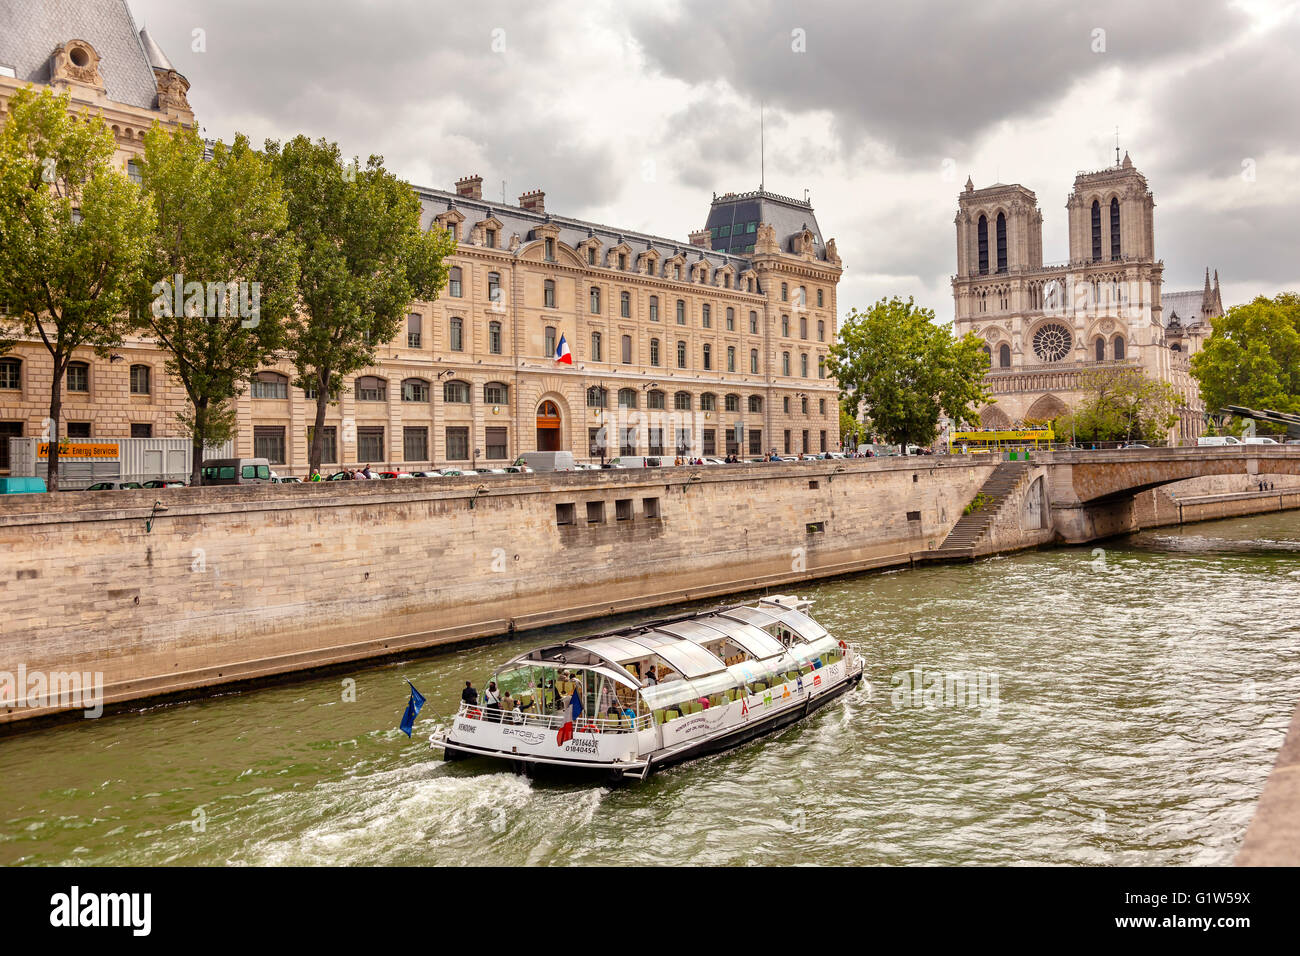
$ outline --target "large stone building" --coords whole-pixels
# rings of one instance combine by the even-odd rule
[[[983,426],[1002,426],[1053,419],[1086,398],[1097,369],[1137,367],[1153,378],[1172,384],[1182,398],[1178,424],[1169,433],[1170,440],[1192,439],[1203,432],[1203,405],[1188,362],[1210,332],[1210,319],[1223,313],[1216,274],[1211,288],[1208,270],[1204,291],[1162,293],[1163,262],[1155,257],[1153,193],[1126,153],[1112,168],[1078,174],[1067,202],[1069,222],[1069,258],[1066,262],[1043,264],[1042,219],[1034,192],[1020,185],[997,184],[977,190],[968,178],[956,215],[957,273],[952,280],[957,334],[974,332],[984,339],[991,363],[989,382],[995,400],[979,412]]]
[[[376,365],[347,378],[341,400],[328,410],[325,463],[367,463],[413,470],[450,465],[505,465],[527,449],[567,449],[583,460],[628,455],[705,455],[819,452],[838,447],[837,387],[826,371],[827,351],[836,334],[836,290],[842,267],[833,240],[824,242],[810,203],[764,191],[714,197],[706,226],[683,242],[551,214],[541,191],[526,192],[515,205],[486,200],[480,177],[466,177],[451,191],[420,189],[425,228],[450,230],[458,241],[449,286],[434,303],[415,302],[398,339],[379,347]],[[0,36],[0,123],[8,96],[27,84],[72,90],[74,110],[103,115],[119,139],[116,160],[130,172],[150,124],[192,124],[187,82],[144,30],[137,30],[123,0],[58,0],[40,5],[0,0],[1,20],[18,28]],[[65,385],[63,434],[71,438],[162,437],[180,435],[184,393],[164,372],[165,355],[146,340],[133,337],[107,357],[77,355]],[[283,360],[256,373],[237,405],[236,454],[266,456],[287,471],[305,472],[315,402],[291,384],[291,366]],[[0,473],[7,470],[7,438],[44,434],[52,365],[40,341],[27,339],[0,360]],[[572,365],[554,359],[561,337],[572,352]]]
[[[9,98],[19,89],[49,87],[58,93],[69,91],[74,112],[101,116],[113,132],[117,147],[113,160],[135,178],[134,158],[143,152],[143,134],[156,122],[167,128],[193,124],[194,117],[186,98],[189,86],[145,30],[138,30],[123,0],[47,0],[41,3],[0,0],[0,126],[7,120]],[[163,371],[164,357],[150,342],[131,337],[108,358],[99,358],[88,348],[69,367],[64,387],[62,434],[69,437],[162,437],[179,433],[176,416],[185,406],[184,390],[168,381]],[[0,360],[0,474],[8,471],[8,438],[45,435],[53,361],[38,339],[22,341]]]

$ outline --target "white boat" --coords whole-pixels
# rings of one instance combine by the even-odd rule
[[[751,605],[736,605],[648,623],[532,650],[505,663],[491,676],[502,703],[496,707],[462,702],[449,728],[430,738],[449,761],[481,757],[507,761],[517,771],[531,773],[548,769],[605,773],[612,777],[645,779],[654,769],[733,747],[801,719],[858,684],[864,668],[860,657],[805,613],[812,603],[792,596],[769,596]]]

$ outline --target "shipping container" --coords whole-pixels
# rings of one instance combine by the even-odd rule
[[[188,481],[190,477],[192,446],[188,438],[89,438],[64,440],[60,457],[60,490],[82,490],[99,481],[148,481],[156,479]],[[48,443],[38,438],[9,438],[10,476],[47,478]],[[205,457],[229,456],[233,441],[205,452]]]

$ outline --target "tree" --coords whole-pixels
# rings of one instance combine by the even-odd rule
[[[9,116],[0,131],[0,301],[23,335],[39,337],[53,360],[46,438],[49,446],[47,480],[50,491],[58,490],[62,391],[67,368],[79,348],[90,347],[101,355],[120,343],[130,327],[128,304],[130,292],[139,279],[147,236],[155,219],[152,208],[137,186],[112,162],[116,146],[111,132],[100,117],[71,112],[69,92],[18,90],[9,101]]]
[[[218,141],[208,162],[204,160],[204,143],[192,128],[169,132],[156,125],[146,136],[141,171],[143,185],[157,209],[157,227],[153,232],[138,304],[145,326],[170,355],[165,369],[184,386],[191,407],[179,417],[192,436],[192,483],[200,484],[204,446],[224,442],[235,429],[232,402],[256,368],[268,362],[283,341],[283,322],[296,306],[298,274],[296,242],[288,227],[288,208],[272,162],[252,149],[244,136],[238,134],[230,147]]]
[[[857,420],[855,413],[855,402],[842,400],[839,403],[841,440],[845,448],[855,452],[863,429],[863,424]]]
[[[275,160],[286,190],[291,228],[300,243],[299,314],[287,323],[287,344],[297,371],[296,385],[315,393],[316,411],[309,461],[312,472],[319,468],[323,449],[323,426],[328,403],[339,398],[343,377],[374,363],[376,347],[393,339],[413,299],[434,300],[446,282],[449,268],[444,259],[455,250],[455,241],[443,230],[421,230],[421,204],[413,188],[384,169],[381,157],[371,156],[363,170],[354,161],[345,167],[337,145],[300,136],[282,145],[268,140],[267,153]]]
[[[1155,380],[1132,368],[1095,369],[1081,377],[1080,387],[1089,392],[1091,396],[1055,422],[1058,436],[1072,434],[1077,441],[1159,441],[1165,439],[1168,431],[1178,420],[1178,411],[1182,404],[1182,397],[1170,383]]]
[[[1247,304],[1231,307],[1224,316],[1212,318],[1212,333],[1199,352],[1191,356],[1191,371],[1198,381],[1206,410],[1212,414],[1227,405],[1237,405],[1255,409],[1300,413],[1300,296],[1294,293],[1282,293],[1272,298],[1260,296]]]
[[[928,444],[934,440],[941,411],[954,421],[971,418],[974,408],[990,398],[983,381],[990,363],[979,339],[971,333],[960,339],[954,336],[951,325],[937,325],[933,311],[895,297],[881,299],[863,314],[853,309],[840,330],[839,341],[830,347],[830,369],[840,384],[842,401],[863,406],[871,430],[890,444],[900,444],[906,454],[907,443]]]

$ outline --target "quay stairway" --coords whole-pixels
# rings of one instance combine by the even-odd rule
[[[1008,501],[1015,503],[1019,496],[1013,494],[1019,487],[1031,468],[1031,461],[1003,461],[998,464],[994,471],[977,492],[985,498],[983,507],[971,513],[963,514],[937,550],[926,553],[926,558],[932,560],[973,560],[975,549]]]

